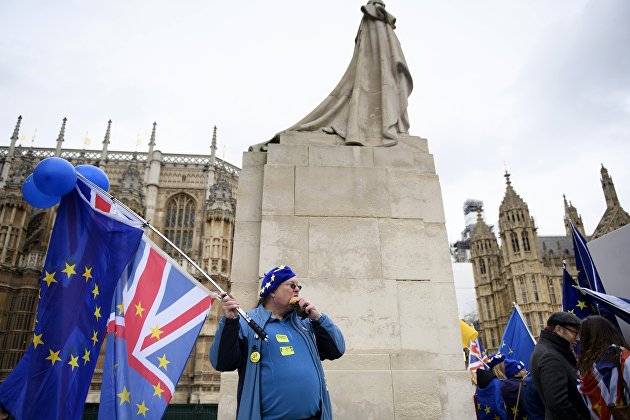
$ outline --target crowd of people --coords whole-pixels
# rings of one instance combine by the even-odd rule
[[[478,419],[500,420],[507,419],[550,420],[563,419],[570,420],[593,419],[630,419],[630,351],[621,333],[608,319],[598,315],[589,316],[583,320],[569,312],[556,312],[550,316],[531,355],[530,363],[531,373],[526,370],[523,362],[510,359],[499,353],[489,358],[484,367],[476,372],[476,390],[474,396],[475,411]]]

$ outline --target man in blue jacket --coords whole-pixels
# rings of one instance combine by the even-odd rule
[[[249,316],[265,330],[269,337],[268,341],[261,340],[238,315],[239,304],[234,297],[223,293],[222,300],[224,315],[220,321],[210,351],[210,362],[217,371],[230,371],[238,369],[239,378],[237,396],[237,419],[249,420],[263,419],[332,420],[331,405],[321,361],[326,359],[333,360],[342,356],[345,350],[343,334],[327,315],[320,313],[312,303],[299,295],[302,288],[290,267],[281,265],[273,268],[263,277],[259,294],[260,300],[256,308],[248,312]],[[298,301],[296,305],[290,304],[291,298]],[[296,306],[301,310],[301,316],[294,310]]]

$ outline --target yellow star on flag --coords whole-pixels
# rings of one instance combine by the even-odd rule
[[[50,287],[50,284],[58,281],[54,278],[55,272],[51,273],[48,273],[46,270],[46,274],[44,279],[42,280],[45,282],[46,282],[48,287]]]
[[[599,405],[599,401],[593,408],[595,409],[599,416],[600,414],[601,416],[601,408],[602,408],[600,404]]]
[[[487,404],[485,407],[485,414],[489,414],[491,410],[489,406]]]
[[[508,353],[508,354],[512,354],[513,352],[513,351],[510,347]]]
[[[153,397],[157,395],[160,398],[162,398],[163,389],[161,389],[160,382],[159,382],[155,385],[153,385],[154,391]]]
[[[494,418],[494,420],[500,420],[500,416],[499,415],[495,415]]]
[[[91,292],[94,296],[94,300],[98,294],[99,296],[99,291],[97,283],[96,285],[95,283],[93,291]]]
[[[97,320],[98,321],[101,316],[102,318],[102,315],[100,313],[100,308],[101,310],[100,306],[96,306],[96,308],[94,314]]]
[[[574,310],[572,309],[567,311],[567,312],[572,313],[570,314],[574,314]]]
[[[93,331],[93,335],[91,339],[93,341],[93,345],[94,345],[98,342],[97,333],[94,329]]]
[[[122,392],[117,394],[117,395],[120,399],[120,405],[121,405],[125,402],[131,403],[130,402],[130,392],[126,390],[126,386],[124,386]]]
[[[86,283],[88,282],[91,277],[92,279],[91,270],[93,268],[87,267],[84,268],[84,272],[82,275],[85,279]]]
[[[76,357],[71,354],[70,356],[70,360],[68,363],[68,365],[72,366],[72,372],[76,366],[77,369],[78,367],[78,356],[76,356]]]
[[[586,306],[585,302],[581,301],[578,300],[578,302],[576,306],[583,310],[587,305]]]
[[[137,415],[140,414],[142,414],[145,418],[146,416],[146,412],[150,410],[149,409],[145,404],[144,401],[140,404],[136,404],[136,405],[138,409]]]
[[[73,268],[77,265],[76,264],[70,265],[67,263],[65,263],[66,268],[64,270],[60,270],[63,272],[67,274],[68,279],[72,276],[70,275],[76,274],[76,272]]]
[[[49,360],[50,360],[53,366],[56,362],[61,360],[61,358],[59,356],[60,351],[55,352],[51,349],[49,349],[49,353],[50,352],[49,356],[44,359]]]
[[[41,338],[43,334],[44,333],[40,333],[39,335],[34,334],[33,343],[35,349],[36,349],[38,345],[42,344],[43,345],[44,343]]]
[[[119,311],[119,315],[122,315],[124,312],[124,301],[122,302],[118,305],[116,305],[116,307]]]
[[[160,361],[158,368],[162,368],[162,366],[165,370],[166,372],[167,368],[167,364],[168,364],[171,362],[166,359],[166,357],[165,353],[162,357],[158,357],[159,363]]]
[[[157,323],[155,328],[150,328],[151,332],[152,332],[151,337],[152,338],[157,338],[157,340],[160,340],[160,335],[161,333],[162,335],[163,331],[159,329],[159,325]]]
[[[85,348],[84,356],[83,354],[82,358],[84,361],[84,365],[91,360],[90,359],[90,351],[86,349]]]
[[[513,406],[515,407],[510,407],[513,415],[516,416],[518,412],[518,410],[517,406]]]
[[[138,304],[134,305],[136,309],[136,315],[140,316],[142,319],[142,314],[145,309],[141,307],[141,302],[138,302]]]

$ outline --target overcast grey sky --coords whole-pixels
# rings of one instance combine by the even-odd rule
[[[7,145],[18,115],[23,115],[22,133],[30,138],[36,130],[35,146],[54,147],[63,116],[68,118],[65,147],[81,149],[87,132],[92,148],[100,149],[108,118],[113,120],[110,150],[146,150],[153,120],[158,123],[157,148],[170,153],[208,153],[213,124],[218,126],[219,156],[240,167],[242,152],[297,122],[314,108],[338,83],[351,58],[364,0],[205,1],[113,0],[108,2],[7,0],[0,2],[0,139],[0,144]],[[466,198],[483,199],[489,224],[497,224],[498,207],[505,191],[504,170],[508,168],[516,191],[526,200],[542,235],[563,234],[563,192],[575,204],[590,235],[604,212],[605,204],[599,181],[600,162],[609,168],[622,204],[630,211],[630,166],[628,162],[630,124],[630,2],[623,0],[483,0],[386,1],[388,11],[398,18],[396,31],[415,83],[409,102],[410,134],[428,138],[441,181],[450,242],[456,240],[464,226],[461,206]],[[138,135],[143,145],[135,146]]]

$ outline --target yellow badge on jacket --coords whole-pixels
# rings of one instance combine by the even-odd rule
[[[257,363],[260,359],[260,353],[256,351],[253,351],[250,356],[250,359],[252,363]]]
[[[281,345],[280,350],[282,356],[286,356],[293,355],[294,353],[293,347],[291,346],[282,346]]]
[[[286,343],[289,342],[288,336],[286,335],[280,334],[276,334],[276,338],[277,342],[282,342]]]

